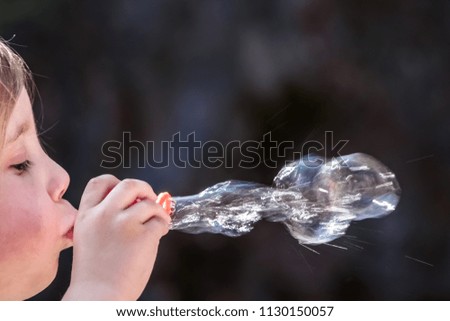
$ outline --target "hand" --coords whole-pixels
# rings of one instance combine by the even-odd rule
[[[104,175],[92,179],[87,185],[82,197],[77,218],[74,229],[73,265],[71,283],[63,299],[70,300],[135,300],[140,296],[150,277],[155,261],[160,238],[168,232],[170,221],[170,217],[161,206],[155,203],[157,197],[148,183],[139,180],[127,179],[121,181],[111,175]]]

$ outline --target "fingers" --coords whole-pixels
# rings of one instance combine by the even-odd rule
[[[144,200],[148,199],[154,202],[157,197],[150,185],[144,181],[132,179],[125,179],[116,185],[111,191],[105,198],[105,203],[109,207],[121,209],[125,209],[129,207],[137,201],[135,200]]]
[[[151,234],[152,237],[158,239],[165,235],[169,232],[170,226],[166,221],[166,220],[158,216],[158,217],[151,218],[144,226],[146,227],[146,231]]]
[[[83,193],[82,197],[80,201],[79,209],[82,210],[93,207],[99,204],[116,185],[121,181],[114,176],[106,174],[94,178],[89,181]]]
[[[101,203],[102,213],[118,214],[122,212],[122,218],[129,222],[136,222],[161,231],[161,235],[166,234],[171,221],[170,215],[167,212],[160,204],[156,203],[157,197],[150,185],[143,181],[132,179],[126,179],[122,181],[111,175],[103,175],[90,180],[86,187],[80,202],[80,211],[95,207]]]
[[[163,207],[152,200],[143,200],[135,204],[124,211],[124,215],[135,218],[142,224],[147,225],[151,220],[156,219],[161,222],[168,227],[170,225],[171,219],[170,215],[165,211]]]

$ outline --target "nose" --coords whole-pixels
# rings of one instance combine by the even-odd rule
[[[50,178],[48,182],[48,192],[53,201],[57,202],[62,199],[69,185],[70,181],[70,177],[68,173],[58,164],[55,161],[48,157],[49,163],[50,161],[49,172]]]

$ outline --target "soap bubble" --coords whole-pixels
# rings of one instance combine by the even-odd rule
[[[236,237],[251,231],[255,223],[263,219],[272,222],[278,222],[284,224],[292,236],[302,244],[319,244],[329,242],[344,235],[351,222],[365,219],[382,217],[394,211],[400,199],[400,188],[395,176],[387,167],[369,155],[357,153],[327,160],[317,156],[308,156],[284,166],[275,177],[271,186],[250,182],[232,180],[219,183],[195,195],[173,198],[175,205],[171,229],[194,234],[207,232]]]

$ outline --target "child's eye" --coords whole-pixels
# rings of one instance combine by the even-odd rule
[[[21,174],[27,171],[30,167],[31,166],[31,162],[28,160],[25,161],[17,164],[14,164],[10,166],[15,169]]]

